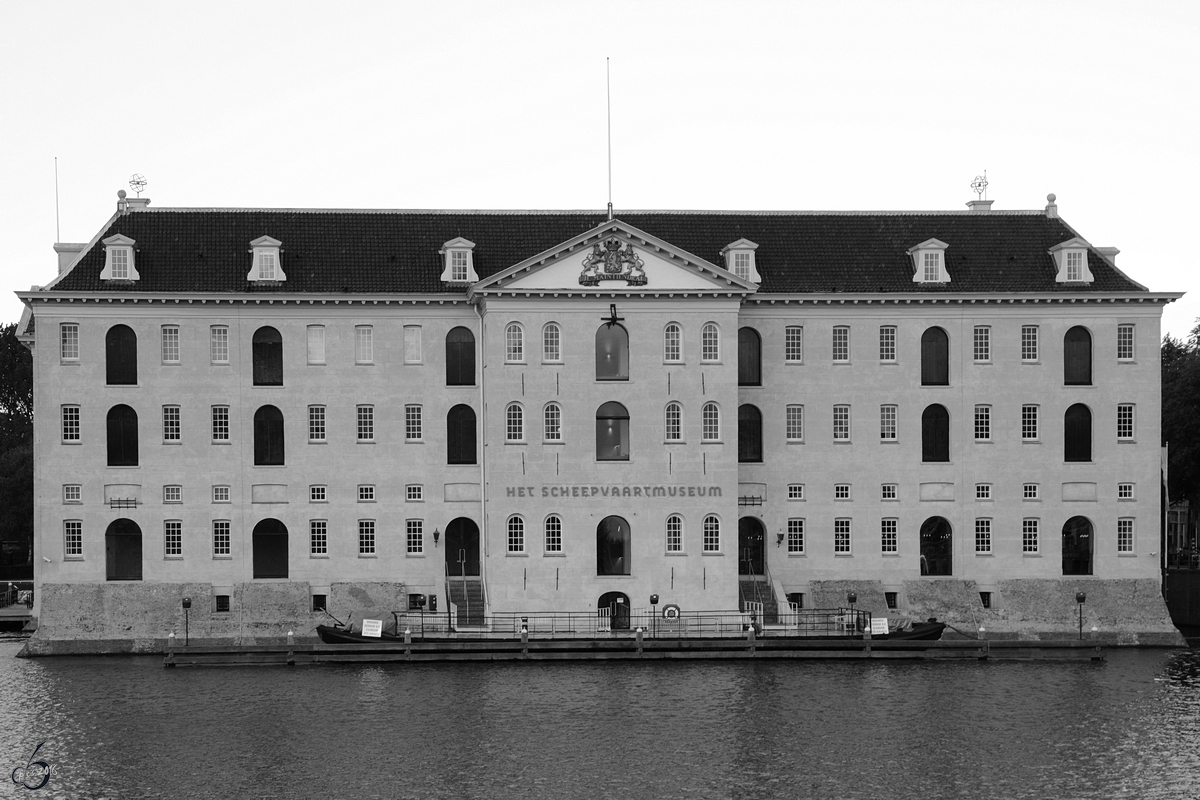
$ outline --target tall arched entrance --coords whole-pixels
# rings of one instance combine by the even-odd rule
[[[133,520],[122,518],[111,522],[105,532],[106,572],[106,580],[113,581],[142,580],[142,534],[139,526]]]
[[[930,517],[922,525],[920,531],[920,575],[952,575],[952,529],[950,524],[944,517]]]
[[[1086,517],[1076,516],[1069,519],[1064,525],[1062,531],[1062,574],[1067,575],[1093,575],[1093,526]]]
[[[597,575],[631,575],[631,534],[629,524],[624,518],[617,516],[608,516],[597,525]]]
[[[288,578],[288,529],[279,519],[267,518],[257,523],[252,533],[253,573],[254,579]]]
[[[753,576],[764,575],[765,552],[764,548],[765,538],[765,531],[761,521],[753,517],[741,517],[738,523],[738,553],[739,575]]]
[[[459,517],[450,522],[446,529],[445,540],[445,556],[447,575],[454,577],[476,577],[480,575],[480,535],[479,528],[473,520],[463,517]]]
[[[602,615],[607,611],[611,624],[611,630],[628,630],[630,625],[630,607],[629,598],[622,592],[607,592],[600,597],[598,603],[598,612]]]

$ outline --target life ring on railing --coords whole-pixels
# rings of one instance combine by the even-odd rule
[[[662,618],[669,620],[675,620],[679,619],[681,611],[678,605],[674,604],[669,604],[664,606],[662,612]]]

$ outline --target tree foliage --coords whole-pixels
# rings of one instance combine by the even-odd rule
[[[1169,445],[1168,471],[1170,500],[1189,500],[1195,503],[1200,497],[1200,401],[1200,326],[1196,326],[1186,342],[1168,336],[1164,339],[1161,351],[1162,377],[1162,442]]]
[[[31,352],[16,339],[16,324],[0,326],[0,510],[0,541],[32,541],[33,525],[33,377]]]

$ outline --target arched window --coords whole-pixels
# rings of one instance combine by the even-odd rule
[[[921,341],[921,365],[922,385],[929,386],[948,385],[948,365],[949,357],[948,336],[942,328],[934,326],[929,328],[923,333]]]
[[[924,410],[922,417],[922,461],[927,462],[949,462],[949,419],[948,412],[945,407],[939,404],[932,404]]]
[[[558,324],[552,322],[546,324],[543,328],[543,360],[547,362],[557,363],[562,361],[561,340],[561,332]]]
[[[447,438],[448,464],[476,464],[476,416],[474,411],[470,406],[459,404],[450,409],[447,415]]]
[[[603,519],[597,526],[596,552],[597,556],[597,575],[630,575],[631,559],[631,537],[628,523],[624,518],[617,516],[610,516]]]
[[[622,404],[611,401],[600,406],[596,413],[596,460],[630,460],[630,420],[628,412]]]
[[[283,465],[285,461],[284,430],[284,418],[282,412],[274,405],[264,405],[255,412],[254,419],[254,465]]]
[[[122,404],[111,408],[107,415],[107,450],[108,466],[137,466],[139,462],[138,455],[138,418],[136,412],[130,406]]]
[[[562,518],[555,514],[551,514],[546,519],[544,523],[544,551],[547,553],[560,553],[563,551],[562,542]]]
[[[595,339],[596,365],[596,380],[629,380],[629,339],[627,330],[622,325],[606,323],[598,328]]]
[[[738,380],[739,386],[762,386],[761,373],[761,337],[755,329],[748,327],[741,327],[738,333],[739,354],[738,369]]]
[[[920,575],[952,575],[953,545],[952,528],[946,519],[939,516],[927,518],[920,528]]]
[[[1069,519],[1064,525],[1062,531],[1062,574],[1067,575],[1093,575],[1093,565],[1094,537],[1092,523],[1085,517],[1077,516]]]
[[[523,518],[517,515],[513,515],[508,519],[507,526],[507,552],[512,553],[525,553],[525,535]]]
[[[665,413],[665,441],[672,442],[682,441],[682,412],[681,405],[676,402],[671,402],[666,406]]]
[[[511,442],[520,442],[524,441],[524,428],[523,409],[518,403],[511,403],[506,410],[506,441]]]
[[[719,409],[716,403],[710,402],[704,404],[702,411],[702,439],[706,441],[718,441],[720,438],[720,418]]]
[[[133,520],[122,518],[113,521],[108,527],[105,534],[106,581],[142,580],[143,567],[142,548],[142,536],[140,528]]]
[[[670,363],[682,362],[681,335],[681,327],[675,323],[669,323],[664,330],[664,361]]]
[[[707,323],[702,327],[701,344],[701,358],[702,362],[716,362],[720,360],[719,329],[715,323]]]
[[[253,385],[271,386],[283,384],[283,356],[281,335],[274,327],[264,326],[255,331],[252,340],[253,362]]]
[[[111,385],[137,385],[137,339],[132,329],[125,325],[116,325],[109,329],[106,335],[106,384]]]
[[[523,329],[518,323],[512,322],[507,325],[505,332],[505,343],[506,347],[505,356],[506,363],[519,363],[525,361],[523,334]]]
[[[762,432],[762,416],[760,411],[755,405],[745,404],[738,409],[738,460],[742,463],[758,463],[763,461]]]
[[[1081,326],[1075,326],[1068,330],[1064,338],[1064,385],[1092,385],[1092,339],[1088,330]]]
[[[1064,416],[1064,460],[1068,462],[1090,462],[1092,458],[1092,416],[1089,408],[1083,404],[1074,404],[1067,409]]]
[[[556,442],[563,441],[562,422],[562,413],[561,408],[558,403],[551,402],[546,405],[544,411],[544,417],[543,440],[550,442]]]
[[[279,519],[268,518],[256,523],[252,533],[252,545],[253,577],[257,579],[288,578],[288,529]]]
[[[451,386],[475,386],[475,339],[473,333],[465,327],[455,327],[449,331],[446,337],[446,385]]]
[[[704,518],[702,528],[702,550],[705,552],[720,552],[721,548],[721,535],[720,522],[719,518],[714,515],[709,515]]]
[[[666,521],[666,539],[665,546],[666,552],[683,552],[683,520],[681,516],[676,514],[671,514]]]

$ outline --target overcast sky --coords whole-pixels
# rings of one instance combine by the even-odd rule
[[[18,320],[23,306],[11,293],[50,281],[56,270],[55,160],[57,156],[60,241],[88,242],[108,219],[133,173],[144,174],[154,207],[247,207],[603,209],[607,201],[605,57],[611,60],[613,193],[616,209],[963,210],[973,178],[986,169],[995,210],[1041,208],[1054,191],[1062,217],[1095,246],[1119,246],[1118,267],[1152,290],[1193,293],[1165,309],[1164,330],[1185,336],[1200,316],[1200,282],[1188,242],[1195,228],[1200,138],[1200,2],[584,2],[233,3],[0,3],[0,217],[5,245],[0,252],[0,323]]]

